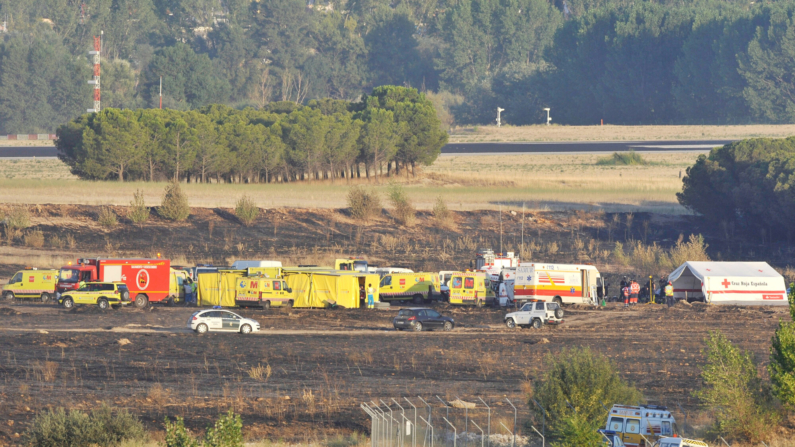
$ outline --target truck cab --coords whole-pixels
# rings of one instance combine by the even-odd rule
[[[335,259],[335,270],[354,271],[366,273],[368,272],[368,262],[360,257],[351,257],[347,259]]]

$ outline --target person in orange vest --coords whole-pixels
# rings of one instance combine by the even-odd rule
[[[637,281],[633,280],[631,281],[630,290],[630,303],[633,304],[637,304],[638,302],[638,298],[640,290],[640,287]]]
[[[630,289],[630,284],[628,283],[622,288],[622,292],[624,303],[626,309],[629,305]]]

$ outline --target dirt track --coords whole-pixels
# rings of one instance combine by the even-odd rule
[[[457,395],[469,401],[480,395],[495,403],[507,397],[517,404],[523,402],[523,389],[544,370],[543,357],[569,346],[589,346],[614,360],[623,377],[640,386],[649,402],[676,406],[677,401],[691,413],[697,412],[697,403],[690,393],[697,388],[703,338],[708,330],[719,329],[745,349],[751,349],[761,363],[766,363],[769,341],[779,319],[789,318],[785,309],[678,307],[669,311],[660,306],[640,306],[628,311],[617,308],[593,310],[567,308],[566,323],[560,327],[511,331],[501,325],[504,312],[496,309],[465,309],[440,306],[441,311],[454,317],[459,327],[451,333],[400,333],[389,329],[394,311],[276,309],[269,311],[244,310],[239,313],[259,320],[264,330],[256,336],[221,334],[196,335],[184,327],[193,309],[156,307],[151,311],[124,310],[103,312],[93,308],[64,309],[32,303],[0,303],[0,401],[9,404],[0,406],[0,444],[14,442],[37,411],[47,407],[93,408],[103,402],[133,410],[154,430],[161,430],[163,416],[185,416],[191,427],[201,429],[220,412],[232,406],[244,415],[247,437],[303,440],[307,431],[317,435],[366,431],[366,417],[358,408],[359,401],[402,396],[440,396],[451,401]],[[270,376],[259,380],[248,373],[258,366],[270,368]],[[496,406],[495,418],[513,418],[505,402]],[[520,405],[520,423],[530,417],[525,404]]]

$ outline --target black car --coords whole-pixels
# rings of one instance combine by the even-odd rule
[[[407,329],[416,331],[440,329],[446,331],[451,331],[454,327],[455,323],[453,319],[449,317],[441,315],[435,310],[428,308],[411,308],[407,309],[401,309],[393,321],[394,328],[398,330],[403,330]]]

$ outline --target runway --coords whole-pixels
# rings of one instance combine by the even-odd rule
[[[532,142],[510,143],[454,143],[448,144],[442,148],[442,155],[518,154],[525,153],[608,153],[634,150],[638,152],[665,152],[700,151],[705,152],[713,148],[733,142],[733,140],[723,140],[663,141],[634,141],[582,142]],[[49,158],[57,157],[57,151],[55,147],[0,147],[0,158]]]

